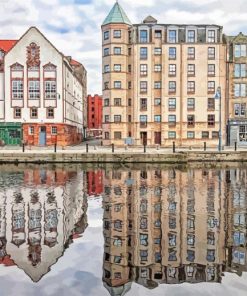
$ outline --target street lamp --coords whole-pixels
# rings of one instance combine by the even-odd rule
[[[219,99],[219,136],[218,151],[221,152],[222,148],[222,123],[221,116],[222,118],[221,113],[222,113],[221,110],[221,87],[218,87],[215,95],[215,99]]]

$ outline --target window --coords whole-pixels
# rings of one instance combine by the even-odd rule
[[[208,110],[215,110],[215,99],[213,98],[208,98]]]
[[[140,64],[140,75],[143,76],[147,76],[147,64]]]
[[[117,106],[121,106],[121,98],[114,98],[114,105]]]
[[[176,91],[176,82],[174,81],[169,81],[169,93],[175,93]]]
[[[131,48],[128,48],[128,55],[131,56]]]
[[[155,81],[154,84],[154,88],[157,89],[161,89],[161,81]]]
[[[128,89],[131,89],[131,81],[128,81]]]
[[[159,98],[155,98],[154,101],[154,105],[156,106],[160,106],[161,104],[161,99]]]
[[[246,47],[247,45],[246,44],[242,44],[240,45],[235,45],[234,50],[234,56],[237,57],[246,57]]]
[[[105,123],[109,123],[110,122],[110,118],[109,115],[105,115]]]
[[[219,137],[219,132],[217,131],[212,131],[212,138],[214,139],[218,139]]]
[[[47,108],[47,118],[54,118],[54,108]]]
[[[162,67],[161,64],[155,64],[154,69],[155,72],[161,72]]]
[[[37,118],[38,116],[38,109],[36,108],[31,108],[30,115],[31,118]]]
[[[234,104],[234,115],[237,116],[245,116],[246,114],[246,103],[243,103],[239,104],[241,103],[238,103]]]
[[[169,115],[168,118],[168,124],[171,125],[176,125],[176,115]]]
[[[190,127],[194,127],[195,123],[195,116],[193,115],[187,115],[187,126]]]
[[[104,105],[105,107],[109,106],[109,98],[105,98],[107,99],[104,99]]]
[[[245,97],[246,95],[246,84],[234,84],[234,93],[235,97]]]
[[[234,74],[235,78],[241,78],[239,77],[245,78],[246,76],[246,64],[235,64]]]
[[[130,97],[128,100],[128,106],[131,106],[132,105],[132,101]]]
[[[208,64],[208,76],[215,76],[215,65],[213,64]]]
[[[105,31],[104,34],[104,40],[108,40],[109,38],[109,31]]]
[[[188,81],[187,84],[187,92],[190,93],[195,93],[195,82],[193,81]]]
[[[147,91],[147,82],[145,81],[141,81],[140,84],[140,92],[142,93],[146,93]]]
[[[159,48],[154,48],[154,55],[161,55],[162,53],[162,48],[157,47]]]
[[[168,103],[168,105],[169,111],[173,111],[176,110],[176,98],[169,98]]]
[[[168,42],[171,43],[176,43],[176,34],[177,34],[176,30],[169,30],[168,36],[169,36]]]
[[[131,73],[131,65],[128,65],[128,72]]]
[[[187,138],[190,139],[194,139],[195,137],[195,133],[192,131],[188,131],[187,134]]]
[[[14,118],[21,118],[21,108],[14,108]]]
[[[242,142],[247,142],[247,126],[243,125],[242,124],[239,128],[239,141]]]
[[[155,35],[154,33],[155,37],[156,38],[162,38],[162,31],[160,30],[155,30]]]
[[[141,98],[140,101],[140,107],[141,111],[146,111],[147,109],[147,99],[145,98]]]
[[[29,126],[29,135],[34,135],[34,126]]]
[[[148,31],[146,30],[140,30],[140,43],[147,43],[148,41]]]
[[[194,43],[195,41],[195,30],[188,30],[187,37],[188,44],[189,43]]]
[[[39,80],[30,80],[28,83],[28,89],[29,99],[36,99],[40,98],[40,84]]]
[[[186,57],[190,60],[194,60],[195,58],[195,48],[193,47],[188,47],[188,50],[187,54],[188,52],[188,57]]]
[[[121,115],[114,115],[114,122],[116,123],[120,123],[121,121]]]
[[[121,47],[114,47],[114,55],[121,55]]]
[[[104,48],[104,56],[108,56],[109,54],[109,48]]]
[[[171,60],[172,58],[172,60],[176,59],[176,48],[174,47],[169,47],[169,59]]]
[[[142,127],[146,127],[147,125],[147,115],[140,115],[140,126]]]
[[[105,139],[109,139],[109,132],[105,132]]]
[[[207,131],[202,131],[202,139],[208,139],[209,137],[209,132]]]
[[[12,83],[12,99],[22,99],[23,97],[23,80],[13,80]]]
[[[195,64],[188,64],[187,69],[187,75],[190,76],[195,76]]]
[[[54,80],[52,81],[45,81],[45,98],[48,99],[56,99],[56,81]]]
[[[175,139],[176,137],[176,132],[172,131],[169,131],[168,134],[168,138],[171,139]]]
[[[109,65],[105,65],[104,68],[104,73],[106,73],[110,72],[110,66]]]
[[[176,76],[176,65],[174,64],[169,64],[169,76]]]
[[[121,89],[122,88],[121,83],[121,81],[114,81],[114,88],[117,89]]]
[[[109,82],[105,82],[104,84],[104,88],[105,90],[109,89]]]
[[[53,135],[57,135],[57,127],[56,126],[52,126],[51,129],[51,134]]]
[[[193,98],[188,98],[187,101],[187,110],[194,110],[195,108],[195,99]]]
[[[209,116],[208,114],[208,126],[210,127],[214,127],[215,125],[215,115],[210,114]]]
[[[119,131],[115,132],[114,133],[114,139],[122,139],[122,135],[121,132],[117,132]]]
[[[145,60],[143,59],[147,59],[148,52],[146,47],[141,47],[140,50],[140,59]]]
[[[161,115],[155,115],[154,118],[154,122],[161,122]]]
[[[215,82],[213,81],[208,81],[208,93],[215,93]]]
[[[215,32],[216,34],[215,30],[208,30],[208,38],[207,38],[209,43],[215,43],[216,41],[216,36]]]
[[[121,30],[114,30],[113,33],[113,37],[116,38],[121,38]]]
[[[208,50],[208,59],[213,60],[215,59],[215,48],[213,47],[209,47]]]

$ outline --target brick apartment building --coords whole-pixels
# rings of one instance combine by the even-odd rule
[[[88,132],[88,136],[91,137],[89,136],[93,137],[102,135],[102,97],[96,94],[95,96],[88,95],[87,103],[88,113],[87,111],[88,126],[87,124]]]

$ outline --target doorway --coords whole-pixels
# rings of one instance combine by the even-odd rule
[[[45,146],[46,144],[46,128],[45,126],[41,126],[40,128],[39,139],[39,145],[41,146]]]
[[[161,145],[161,132],[155,132],[154,137],[155,135],[155,144],[157,144]]]
[[[141,132],[140,135],[142,141],[142,145],[145,145],[146,147],[147,143],[147,132]]]

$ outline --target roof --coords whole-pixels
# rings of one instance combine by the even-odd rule
[[[143,22],[144,23],[157,23],[157,20],[153,17],[150,15],[144,19]]]
[[[125,24],[132,25],[129,19],[124,11],[117,1],[106,18],[103,23],[103,25],[105,25],[113,23],[121,23]]]
[[[17,42],[19,40],[0,40],[0,49],[4,51],[4,52],[8,52]]]
[[[83,65],[79,62],[73,59],[70,60],[70,65],[75,66],[80,66]]]

